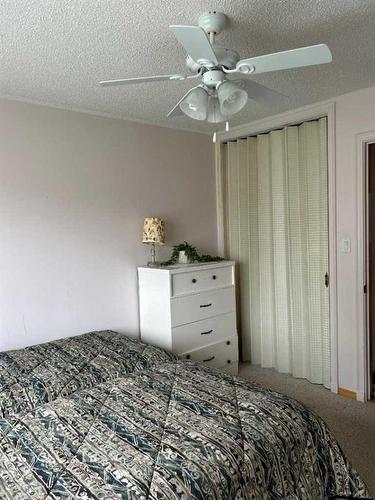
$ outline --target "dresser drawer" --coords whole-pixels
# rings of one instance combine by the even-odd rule
[[[235,292],[234,286],[230,287],[181,297],[171,298],[171,321],[172,327],[185,324],[190,323],[218,315],[235,311]]]
[[[188,359],[206,364],[207,365],[216,368],[222,368],[238,362],[238,340],[236,336],[232,336],[223,341],[198,349],[186,353],[181,357],[184,359]]]
[[[219,288],[226,287],[234,284],[233,279],[233,266],[225,266],[211,269],[199,270],[179,273],[172,275],[172,296],[175,296]]]
[[[221,341],[233,335],[236,335],[236,314],[233,312],[227,314],[223,314],[207,319],[172,328],[172,351],[179,354],[217,342]]]

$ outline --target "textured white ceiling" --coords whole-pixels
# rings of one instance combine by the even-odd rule
[[[0,0],[0,95],[24,99],[49,105],[78,109],[156,124],[202,131],[212,130],[208,124],[182,117],[167,119],[165,115],[194,82],[163,82],[124,87],[100,88],[98,80],[180,72],[184,72],[185,54],[168,28],[168,24],[197,24],[198,15],[208,10],[221,10],[230,17],[230,27],[217,40],[218,44],[237,50],[242,58],[318,43],[327,43],[332,51],[334,62],[329,65],[271,73],[252,77],[257,81],[288,95],[277,106],[265,107],[251,101],[230,123],[237,125],[289,109],[375,84],[375,0],[226,0],[209,1],[189,0]]]

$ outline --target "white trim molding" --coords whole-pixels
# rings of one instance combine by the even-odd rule
[[[6,94],[0,94],[0,99],[38,106],[65,111],[67,111],[91,115],[99,117],[139,124],[146,125],[153,127],[160,127],[174,130],[200,134],[203,135],[212,135],[212,131],[196,130],[192,128],[177,126],[171,123],[171,125],[158,123],[126,116],[118,113],[109,113],[102,111],[83,108],[55,103],[45,103],[41,101],[19,96],[14,96]]]
[[[215,142],[215,165],[216,187],[216,199],[217,221],[217,239],[218,255],[225,258],[225,249],[224,240],[225,242],[224,227],[225,222],[224,213],[224,196],[223,185],[224,187],[223,178],[222,151],[222,144],[219,142]]]
[[[336,169],[335,154],[336,150],[335,131],[335,101],[327,101],[318,104],[307,106],[232,128],[227,132],[217,132],[216,158],[217,214],[218,246],[219,251],[224,250],[224,214],[223,167],[221,149],[223,143],[240,138],[258,134],[291,125],[295,125],[302,122],[316,119],[326,116],[328,121],[328,200],[329,219],[328,223],[329,229],[329,260],[330,288],[329,292],[330,310],[331,356],[331,392],[338,393],[338,358],[337,305],[337,249],[336,208]]]
[[[367,401],[368,397],[368,360],[367,309],[367,298],[364,292],[364,286],[367,282],[367,268],[366,270],[367,249],[365,244],[366,238],[366,213],[367,209],[366,205],[367,169],[367,144],[375,142],[375,130],[356,135],[356,177],[357,199],[357,301],[356,307],[357,313],[357,386],[357,399],[361,401]]]

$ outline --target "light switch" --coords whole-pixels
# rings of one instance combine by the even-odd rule
[[[346,238],[343,238],[341,242],[341,252],[344,253],[350,253],[351,251],[351,240]]]

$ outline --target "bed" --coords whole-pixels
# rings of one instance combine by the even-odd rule
[[[370,498],[363,482],[344,457],[337,443],[322,420],[296,401],[241,379],[179,358],[172,354],[110,331],[87,334],[14,351],[0,353],[0,499],[65,499],[283,499]]]

